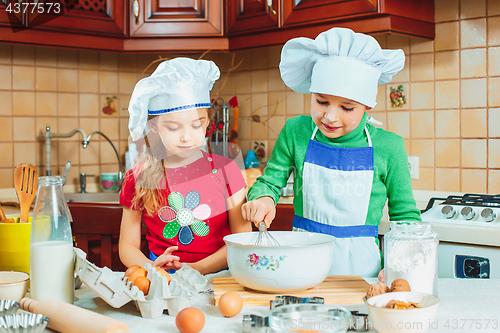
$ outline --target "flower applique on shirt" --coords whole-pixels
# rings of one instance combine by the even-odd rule
[[[164,228],[163,233],[164,238],[171,239],[178,235],[179,244],[188,245],[193,241],[194,237],[193,233],[201,237],[208,235],[209,231],[209,226],[204,220],[208,219],[211,213],[211,208],[206,204],[200,204],[201,198],[200,194],[196,191],[189,191],[184,198],[180,192],[173,192],[169,194],[168,199],[169,206],[162,207],[157,215],[162,221],[167,223]]]

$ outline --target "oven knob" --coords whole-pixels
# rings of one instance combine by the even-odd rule
[[[456,214],[456,212],[451,205],[447,205],[443,207],[441,211],[444,216],[448,219],[449,219],[453,218]]]
[[[496,219],[496,215],[491,208],[486,208],[482,210],[481,215],[484,219],[487,222],[491,222]]]
[[[466,220],[470,220],[474,218],[475,217],[475,213],[471,206],[466,206],[461,210],[461,214]]]

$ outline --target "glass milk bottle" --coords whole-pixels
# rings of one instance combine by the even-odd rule
[[[74,300],[74,264],[72,236],[67,205],[63,193],[63,176],[47,176],[38,178],[38,189],[34,216],[32,224],[30,247],[30,282],[31,298],[38,301],[47,298],[54,299],[72,304]]]
[[[385,277],[385,282],[389,287],[393,281],[400,278],[407,280],[410,285],[411,291],[419,292],[437,295],[438,257],[438,235],[432,231],[432,226],[428,223],[413,221],[392,221],[390,227],[390,231],[384,235],[384,249]]]

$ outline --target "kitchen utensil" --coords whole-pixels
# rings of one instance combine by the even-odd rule
[[[313,288],[303,291],[293,293],[295,297],[314,297],[320,295],[324,299],[324,304],[351,304],[362,303],[367,290],[370,286],[362,277],[355,275],[348,275],[344,276],[329,276],[322,282],[317,285]],[[244,306],[269,306],[271,301],[275,301],[277,297],[282,297],[282,293],[275,292],[273,293],[265,293],[246,288],[240,284],[233,278],[213,278],[213,285],[215,304],[216,306],[220,298],[225,292],[230,291],[238,292],[243,299]]]
[[[251,314],[249,315],[245,315],[243,316],[242,325],[242,333],[267,333],[270,331],[268,317],[262,317],[257,315]]]
[[[424,333],[430,328],[430,324],[434,319],[438,309],[439,303],[439,298],[431,294],[416,292],[390,292],[364,299],[368,309],[370,321],[379,333]],[[390,300],[394,300],[406,302],[413,302],[418,304],[422,308],[402,309],[385,308],[385,306]],[[392,326],[387,324],[392,322]]]
[[[35,301],[28,298],[23,298],[20,303],[21,309],[33,313],[41,314],[50,318],[48,328],[59,332],[72,333],[86,333],[90,332],[99,333],[119,333],[130,332],[128,326],[122,322],[92,311],[88,310],[69,304],[51,299],[44,299],[40,301]]]
[[[350,326],[351,312],[343,307],[323,304],[291,304],[278,307],[269,312],[269,325],[273,332],[295,332],[305,330],[317,331],[327,333],[337,333],[346,332]]]
[[[44,332],[46,326],[50,319],[40,314],[23,313],[21,314],[11,315],[3,317],[0,317],[0,333],[40,333]]]
[[[371,326],[369,326],[368,314],[362,313],[357,312],[359,311],[351,311],[351,316],[350,331],[359,332],[364,332],[368,331]]]
[[[280,245],[276,240],[268,231],[266,226],[264,222],[259,222],[259,234],[256,242],[255,245],[260,246],[278,246]]]
[[[332,253],[332,248],[335,237],[325,234],[305,232],[281,231],[270,231],[269,233],[279,242],[280,246],[257,246],[255,243],[259,233],[255,232],[237,233],[228,235],[223,238],[227,246],[227,259],[229,269],[232,275],[238,282],[246,287],[257,290],[280,293],[307,289],[319,284],[327,277],[333,262]],[[301,262],[301,268],[297,268],[297,262]]]
[[[0,222],[3,223],[15,223],[15,220],[11,218],[7,218],[0,204]]]
[[[69,160],[66,165],[65,168],[64,174],[63,177],[63,185],[66,184],[66,180],[67,180],[66,178],[69,171],[71,167],[71,161]]]
[[[1,299],[0,302],[0,317],[10,315],[16,313],[20,305],[19,303],[13,300],[5,300]]]
[[[14,178],[16,191],[19,200],[21,213],[20,216],[20,223],[27,223],[30,207],[37,192],[38,186],[38,174],[35,168],[30,164],[26,163],[22,163],[16,167]]]
[[[24,297],[28,289],[28,285],[30,278],[28,274],[23,272],[9,271],[0,271],[0,299],[8,299],[13,300],[17,302]]]
[[[307,303],[314,304],[324,304],[324,298],[320,297],[299,297],[287,295],[284,295],[280,296],[276,296],[275,299],[270,301],[270,309],[274,309],[276,307],[291,304],[303,304]]]

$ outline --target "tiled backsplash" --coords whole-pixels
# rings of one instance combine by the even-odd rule
[[[379,88],[376,107],[369,113],[383,123],[382,127],[403,136],[408,154],[420,157],[420,178],[412,181],[414,189],[459,192],[500,193],[500,0],[435,0],[436,39],[432,41],[395,35],[375,35],[383,48],[402,48],[406,55],[405,68],[393,78],[392,82]],[[48,123],[54,133],[67,133],[78,126],[88,133],[98,130],[107,135],[119,149],[122,160],[127,147],[128,102],[135,83],[154,69],[158,62],[143,73],[150,63],[159,58],[160,54],[121,54],[0,44],[0,188],[13,188],[14,167],[21,162],[33,163],[44,174],[44,142],[40,136]],[[310,112],[310,96],[294,92],[285,87],[279,75],[280,46],[229,53],[208,52],[203,58],[215,61],[221,70],[221,78],[212,89],[212,97],[222,97],[226,102],[236,94],[240,105],[239,139],[243,151],[252,149],[255,141],[267,142],[267,155],[272,149],[278,134],[287,119]],[[78,134],[69,139],[53,139],[52,174],[61,174],[68,159],[73,162],[68,181],[77,185],[79,173],[96,174],[115,171],[117,167],[112,148],[103,138],[96,136],[85,150],[81,148]],[[391,108],[389,97],[390,88],[403,85],[408,102],[400,108]],[[117,113],[107,115],[101,111],[106,104],[106,97],[117,96]],[[260,115],[260,122],[253,121],[251,115]],[[160,55],[169,59],[178,55]],[[201,54],[188,54],[195,59]],[[241,62],[240,67],[229,70]]]

